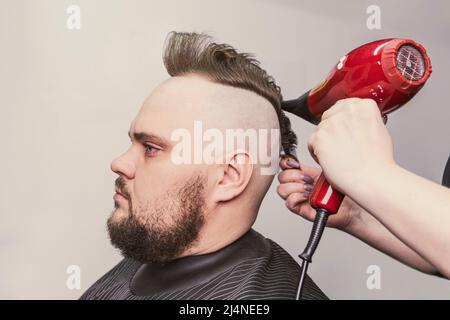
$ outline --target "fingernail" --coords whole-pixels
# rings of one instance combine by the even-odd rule
[[[300,169],[300,165],[295,159],[289,158],[288,158],[287,162],[286,162],[289,167],[294,168]]]
[[[311,184],[304,184],[304,189],[308,191],[312,191],[313,189],[313,185]]]
[[[302,193],[305,198],[309,198],[310,194],[310,193],[311,192],[307,191]]]
[[[307,183],[308,184],[312,184],[314,183],[314,179],[311,176],[307,175],[303,175],[303,181]]]

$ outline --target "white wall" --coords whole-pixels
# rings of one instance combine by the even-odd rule
[[[0,14],[0,70],[1,100],[0,133],[2,182],[0,188],[0,299],[56,298],[74,299],[121,258],[108,242],[105,223],[113,207],[112,198],[114,175],[109,169],[110,161],[128,146],[127,129],[143,100],[156,85],[167,77],[161,58],[163,41],[169,31],[204,31],[240,50],[254,53],[282,88],[285,98],[294,98],[318,83],[341,56],[360,44],[385,37],[410,37],[420,42],[427,48],[433,64],[432,79],[413,101],[390,117],[388,125],[396,147],[396,158],[401,165],[439,183],[450,151],[450,108],[447,101],[450,80],[450,42],[450,7],[448,1],[260,1],[172,1],[50,0],[32,1],[2,0]],[[450,287],[448,281],[421,274],[402,265],[349,236],[335,230],[327,230],[309,273],[332,299],[450,298]],[[311,224],[290,213],[276,194],[274,183],[262,206],[255,228],[283,246],[295,257],[306,243]],[[291,117],[300,139],[300,160],[309,165],[314,163],[307,152],[306,141],[314,127],[304,121]],[[66,267],[78,264],[82,272],[82,290],[69,290],[66,286]],[[371,3],[381,6],[382,30],[368,30],[366,9]],[[381,267],[382,290],[368,290],[366,268],[374,264]],[[81,30],[68,30],[66,8],[72,4],[81,6]]]

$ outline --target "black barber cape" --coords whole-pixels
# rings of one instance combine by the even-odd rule
[[[286,251],[273,241],[264,237],[251,228],[246,234],[231,244],[215,252],[207,254],[180,258],[163,265],[143,264],[131,259],[125,258],[96,282],[82,295],[79,299],[109,299],[132,300],[170,299],[184,300],[189,299],[199,299],[203,300],[216,299],[295,299],[300,273],[300,267],[296,262]],[[307,277],[301,299],[328,299],[311,278]]]

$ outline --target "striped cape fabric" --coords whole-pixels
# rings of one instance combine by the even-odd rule
[[[143,296],[134,294],[130,288],[130,284],[133,277],[142,264],[126,257],[97,281],[79,298],[83,300],[211,300],[252,300],[295,299],[300,273],[300,267],[296,262],[286,251],[273,241],[262,237],[270,247],[270,253],[260,257],[245,259],[205,282],[185,288],[168,292],[160,292],[150,295]],[[303,293],[302,299],[309,300],[328,299],[311,278],[307,276]]]

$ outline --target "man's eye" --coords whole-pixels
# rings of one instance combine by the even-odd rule
[[[149,156],[155,156],[155,154],[160,150],[150,145],[146,144],[144,144],[145,150],[145,154]]]

